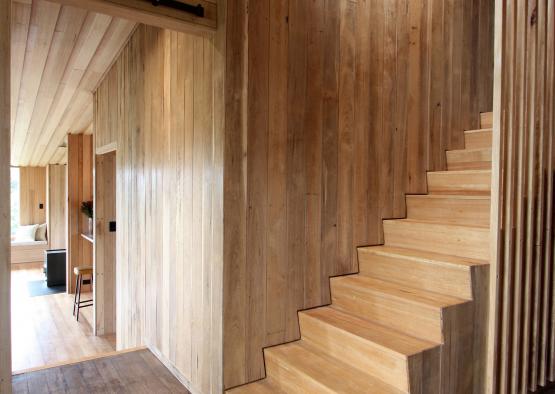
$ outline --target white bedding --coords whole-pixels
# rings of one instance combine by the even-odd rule
[[[30,246],[47,245],[47,241],[11,241],[11,246]]]

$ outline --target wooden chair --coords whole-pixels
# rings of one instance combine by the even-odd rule
[[[76,276],[76,285],[74,302],[73,309],[73,315],[76,316],[77,322],[79,319],[79,311],[81,308],[88,307],[93,305],[93,299],[81,301],[81,291],[83,283],[83,276],[90,275],[90,280],[91,286],[93,281],[93,267],[89,266],[85,266],[81,267],[74,267],[74,273]]]

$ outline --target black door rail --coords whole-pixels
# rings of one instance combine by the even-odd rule
[[[193,14],[198,17],[205,17],[204,8],[201,4],[195,5],[188,4],[173,0],[148,0],[155,6],[164,6],[172,8],[189,13]]]

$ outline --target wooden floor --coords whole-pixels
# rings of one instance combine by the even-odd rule
[[[75,321],[72,312],[73,296],[64,293],[52,295],[29,297],[27,290],[27,282],[31,280],[40,280],[43,276],[42,272],[38,265],[21,264],[12,269],[12,371],[19,371],[111,352],[115,350],[115,336],[95,337],[92,331],[92,308],[82,309],[79,322]],[[83,294],[83,299],[89,299],[91,294]]]
[[[185,388],[155,356],[148,350],[141,350],[77,363],[12,376],[13,394],[32,393],[57,393],[147,393],[151,394],[166,393],[189,393]]]

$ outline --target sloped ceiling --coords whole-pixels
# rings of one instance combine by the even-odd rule
[[[93,103],[92,94],[134,29],[135,23],[126,20],[86,11],[82,9],[41,0],[14,0],[12,10],[12,60],[11,163],[15,166],[41,166],[66,162],[65,136],[69,133],[90,133],[93,115]]]

